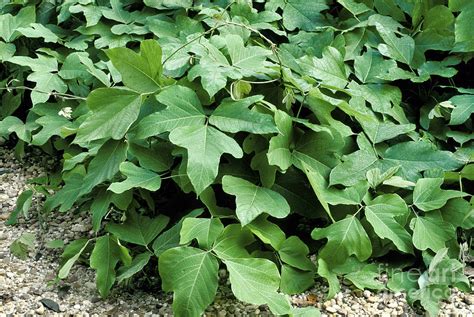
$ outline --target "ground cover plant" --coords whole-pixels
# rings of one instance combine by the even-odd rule
[[[223,1],[197,0],[95,0],[0,1],[0,133],[21,157],[29,145],[61,159],[55,173],[32,181],[30,188],[22,193],[8,223],[14,225],[19,217],[27,217],[33,195],[45,194],[44,215],[53,212],[91,213],[96,238],[73,241],[64,248],[58,279],[64,279],[78,260],[95,269],[98,292],[105,298],[115,284],[130,281],[143,274],[160,275],[162,290],[174,292],[174,311],[177,316],[199,316],[213,301],[218,283],[218,267],[227,268],[233,292],[240,301],[267,305],[275,315],[318,315],[316,308],[292,308],[288,295],[303,292],[321,278],[329,284],[329,298],[338,293],[340,277],[362,289],[407,291],[409,303],[436,316],[439,301],[448,297],[452,286],[470,292],[470,284],[462,269],[472,257],[471,245],[474,217],[470,187],[474,178],[472,119],[474,100],[472,76],[474,2],[467,0],[317,0]],[[383,272],[389,275],[387,286],[375,279]],[[308,257],[316,253],[316,264]]]

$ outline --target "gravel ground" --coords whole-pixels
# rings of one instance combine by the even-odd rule
[[[50,219],[38,220],[37,215],[41,205],[41,197],[37,196],[33,200],[30,220],[20,219],[19,225],[12,227],[5,227],[4,222],[14,208],[17,197],[25,187],[27,179],[47,174],[47,167],[55,164],[52,160],[37,153],[28,153],[26,158],[20,163],[14,159],[13,151],[0,147],[0,316],[6,314],[28,314],[43,315],[60,314],[121,315],[129,314],[148,315],[171,315],[172,296],[157,290],[146,289],[147,285],[153,285],[153,280],[131,288],[125,285],[114,288],[109,298],[102,300],[96,291],[93,270],[81,265],[75,265],[66,281],[54,282],[61,250],[45,248],[45,244],[49,241],[57,239],[64,239],[66,243],[80,237],[93,236],[90,220],[86,215],[75,215],[71,212],[62,214],[56,213],[50,215]],[[314,305],[320,308],[323,316],[411,316],[416,315],[406,302],[405,293],[372,293],[368,291],[361,292],[343,284],[341,292],[333,299],[326,301],[327,286],[317,283],[314,288],[301,295],[293,296],[293,303],[298,306]],[[226,270],[220,270],[220,285],[215,302],[206,312],[206,316],[267,316],[271,315],[265,306],[250,305],[239,302],[233,297],[228,284]],[[464,294],[454,289],[451,299],[442,304],[441,316],[473,316],[474,308],[474,295]],[[32,233],[36,236],[35,249],[30,251],[29,256],[25,261],[11,256],[9,248],[12,242],[26,232]]]

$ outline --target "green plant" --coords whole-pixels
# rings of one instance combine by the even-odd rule
[[[461,273],[463,264],[457,260],[461,242],[470,241],[473,225],[472,196],[463,190],[473,181],[472,116],[474,99],[470,73],[474,34],[469,24],[474,15],[472,1],[345,0],[197,1],[126,0],[122,1],[69,0],[59,4],[54,1],[18,1],[0,4],[0,49],[2,98],[0,136],[16,140],[17,156],[23,155],[25,145],[34,145],[53,155],[63,155],[59,172],[37,182],[34,189],[48,195],[43,211],[69,211],[74,205],[90,213],[97,238],[74,241],[65,248],[58,277],[65,278],[74,263],[84,255],[97,273],[97,288],[106,297],[113,285],[130,279],[157,262],[163,290],[174,292],[174,312],[179,316],[197,316],[215,299],[219,266],[226,266],[235,297],[254,304],[268,304],[274,314],[316,315],[316,311],[292,308],[287,294],[301,293],[312,285],[315,278],[324,278],[330,284],[329,297],[339,291],[339,275],[360,288],[382,289],[386,286],[376,280],[382,263],[389,263],[383,270],[391,276],[388,288],[411,290],[410,301],[436,314],[439,302],[453,285],[469,292],[469,282]],[[19,214],[26,214],[33,191],[23,194],[9,222],[13,224]],[[413,274],[407,268],[428,268],[427,273]],[[308,254],[317,252],[317,266],[309,260]],[[402,254],[405,262],[395,265],[394,256]]]

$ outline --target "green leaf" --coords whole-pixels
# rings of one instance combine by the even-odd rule
[[[137,119],[143,100],[142,96],[130,90],[115,88],[99,88],[90,93],[87,99],[87,105],[91,112],[90,116],[80,125],[74,143],[78,144],[100,139],[109,138],[117,140],[122,139],[130,127]]]
[[[128,146],[126,142],[121,141],[109,140],[100,148],[96,155],[89,164],[86,177],[84,177],[81,194],[89,193],[95,186],[103,182],[112,178],[119,170],[120,164],[125,160]]]
[[[438,168],[447,171],[454,170],[462,166],[462,162],[458,161],[451,152],[439,150],[427,141],[410,141],[408,142],[399,143],[387,149],[383,156],[384,160],[394,165],[400,165],[400,169],[404,175],[413,175],[413,173],[424,171],[430,169],[434,169]]]
[[[281,268],[281,282],[280,286],[280,290],[286,294],[299,294],[303,292],[309,288],[314,285],[314,272],[310,271],[302,271],[285,264],[283,264]]]
[[[292,31],[298,28],[305,31],[314,31],[316,28],[321,27],[326,24],[325,17],[320,13],[328,8],[327,1],[321,0],[313,1],[309,3],[303,0],[291,0],[287,1],[279,0],[272,0],[266,5],[266,9],[272,11],[276,9],[275,7],[280,7],[283,11],[283,23],[286,29]]]
[[[454,234],[455,232],[451,224],[444,222],[430,213],[423,217],[419,216],[411,220],[410,227],[413,231],[413,245],[419,250],[425,250],[430,249],[435,252],[445,247],[447,241],[454,238]]]
[[[276,265],[269,260],[260,258],[244,258],[240,259],[236,258],[231,260],[223,260],[229,272],[229,277],[233,294],[241,301],[257,305],[267,304],[273,314],[286,314],[290,311],[291,307],[289,300],[284,295],[277,292],[280,284],[280,275]]]
[[[456,95],[448,100],[456,107],[452,110],[449,125],[457,125],[465,123],[471,116],[474,111],[474,95]]]
[[[244,131],[256,134],[278,133],[278,130],[273,121],[273,119],[270,115],[257,112],[248,109],[251,105],[263,99],[258,95],[234,101],[226,98],[213,112],[209,119],[210,123],[223,131],[234,133]]]
[[[16,31],[29,38],[43,38],[45,43],[57,43],[59,39],[57,35],[48,28],[41,24],[37,23],[30,23],[28,26],[24,27],[17,28]]]
[[[237,258],[250,258],[249,252],[245,248],[256,240],[254,238],[248,227],[242,228],[240,224],[232,224],[227,226],[221,234],[217,239],[213,246],[213,250],[218,257],[222,260],[232,259]]]
[[[173,163],[173,158],[171,154],[171,150],[172,146],[168,143],[162,142],[157,142],[148,147],[143,147],[137,144],[131,143],[129,147],[129,152],[138,159],[140,166],[149,170],[156,172],[162,172],[166,171],[170,168]]]
[[[460,227],[466,229],[470,229],[474,227],[474,210],[469,202],[460,198],[456,198],[448,201],[441,211],[443,218],[446,221],[452,224],[456,227]]]
[[[36,18],[35,7],[34,5],[30,5],[21,9],[15,17],[8,13],[0,15],[0,37],[6,42],[11,42],[21,35],[18,32],[18,28],[25,27],[29,26],[32,23],[34,23]]]
[[[143,270],[143,269],[148,263],[152,255],[152,253],[148,252],[144,252],[134,257],[130,265],[128,266],[123,266],[118,269],[117,274],[117,282],[120,283],[125,280],[128,279],[139,272]]]
[[[161,54],[161,49],[158,43],[154,40],[146,40],[141,42],[140,47],[140,54],[138,54],[128,48],[122,47],[113,48],[106,51],[107,55],[121,74],[124,85],[131,89],[141,93],[148,93],[157,91],[160,86],[160,79],[162,71]]]
[[[218,173],[220,157],[226,153],[230,154],[236,158],[241,158],[243,154],[242,150],[236,141],[218,130],[212,127],[206,125],[204,126],[192,126],[176,128],[170,133],[169,138],[172,143],[187,149],[188,158],[187,161],[187,174],[194,188],[197,195],[213,183]]]
[[[10,249],[11,254],[18,258],[22,260],[26,260],[28,256],[28,254],[35,246],[36,237],[35,234],[31,233],[25,232],[18,238],[14,240],[11,244],[9,249]]]
[[[125,223],[119,224],[111,223],[106,226],[107,231],[115,235],[120,240],[144,246],[146,246],[153,241],[168,224],[169,220],[167,216],[162,215],[152,218],[138,214],[134,212],[128,212]]]
[[[8,43],[6,43],[2,41],[0,41],[0,61],[6,61],[12,57],[15,53],[16,52],[16,48],[14,44]]]
[[[62,263],[59,270],[58,275],[58,279],[64,279],[68,276],[71,269],[74,264],[79,258],[88,245],[90,240],[84,239],[79,239],[73,241],[69,244],[67,246],[64,250],[61,256],[61,261]]]
[[[381,282],[376,280],[376,279],[380,277],[380,269],[378,265],[374,264],[368,264],[361,269],[355,272],[351,272],[343,276],[353,283],[357,288],[362,289],[367,289],[380,290],[384,288],[384,286]]]
[[[246,226],[250,231],[260,239],[263,243],[271,245],[275,250],[278,250],[283,242],[284,242],[286,238],[285,234],[279,226],[271,222],[263,216],[259,216],[247,225]]]
[[[142,139],[165,132],[169,132],[178,127],[193,126],[203,125],[205,121],[205,115],[198,97],[194,91],[189,88],[181,86],[172,86],[159,93],[156,98],[159,102],[167,106],[166,109],[152,114],[140,121],[136,129],[136,137]]]
[[[179,247],[165,251],[159,258],[159,272],[162,279],[162,286],[164,291],[174,291],[173,302],[173,311],[176,316],[200,316],[208,306],[212,303],[216,294],[218,282],[218,262],[214,256],[205,251],[189,247]]]
[[[331,170],[329,181],[329,186],[340,184],[347,186],[351,186],[355,184],[359,181],[365,179],[367,171],[371,169],[376,167],[379,162],[379,160],[373,151],[363,150],[359,150],[355,152],[348,155],[343,158],[344,161]]]
[[[103,217],[109,212],[109,208],[112,201],[112,193],[102,188],[95,196],[90,208],[92,216],[92,226],[94,231],[99,231]]]
[[[341,289],[338,277],[337,276],[330,268],[331,267],[323,258],[319,258],[318,261],[318,272],[317,270],[318,275],[324,278],[328,281],[329,287],[329,291],[327,297],[329,298],[333,298],[340,290]]]
[[[110,235],[105,235],[96,239],[96,243],[90,257],[90,267],[96,270],[96,284],[100,294],[104,298],[108,296],[111,288],[115,282],[116,278],[115,268],[117,264],[123,257],[122,252],[123,252],[116,239]]]
[[[441,185],[443,184],[444,180],[443,178],[420,178],[416,183],[413,194],[413,204],[420,209],[424,211],[428,211],[438,209],[444,206],[448,200],[459,197],[463,197],[469,194],[460,191],[450,190],[444,190],[440,189]]]
[[[270,189],[257,186],[247,181],[237,177],[227,175],[222,178],[223,191],[227,193],[236,196],[236,214],[243,227],[262,214],[265,213],[277,218],[285,218],[290,212],[290,208],[284,197]]]
[[[281,243],[277,249],[281,260],[285,263],[291,266],[304,271],[314,271],[315,267],[309,258],[309,249],[305,243],[301,239],[296,236],[291,236]]]
[[[344,219],[336,222],[325,228],[316,228],[312,231],[311,235],[313,239],[318,240],[325,238],[328,239],[327,243],[319,252],[319,256],[329,265],[334,265],[343,263],[349,256],[356,255],[360,261],[364,261],[368,259],[372,252],[372,244],[366,232],[358,219],[354,216],[349,216]]]
[[[186,244],[190,242],[194,239],[197,239],[200,247],[204,249],[209,249],[224,229],[222,222],[217,218],[187,218],[184,219],[180,233],[180,244]]]
[[[44,207],[45,211],[51,211],[60,205],[59,211],[62,212],[68,211],[80,197],[83,189],[84,182],[84,176],[79,174],[74,173],[68,177],[66,181],[64,186],[52,196],[48,197],[45,202]]]
[[[379,52],[383,55],[389,57],[406,64],[410,65],[413,58],[415,47],[415,41],[411,37],[398,32],[397,28],[402,27],[390,17],[378,15],[372,15],[369,19],[369,24],[375,26],[379,34],[386,44],[379,44],[378,47]]]
[[[17,199],[15,208],[11,213],[8,219],[5,223],[5,225],[13,225],[17,223],[17,219],[20,214],[25,218],[28,218],[28,212],[32,202],[33,195],[33,191],[29,189],[28,190],[24,190],[18,197]]]
[[[124,192],[133,188],[141,188],[146,189],[153,192],[159,189],[161,185],[161,177],[154,172],[137,166],[132,163],[128,162],[124,162],[120,164],[120,172],[128,178],[125,181],[112,183],[107,189],[117,194],[120,194]]]
[[[180,221],[175,224],[169,229],[160,234],[153,242],[153,248],[154,254],[158,257],[165,251],[172,248],[179,246],[180,238],[180,233],[183,221],[188,217],[198,217],[203,213],[203,209],[195,209],[189,213],[184,216]]]
[[[278,109],[275,113],[275,121],[279,131],[278,135],[272,137],[269,143],[268,151],[267,156],[269,164],[277,166],[283,170],[287,170],[291,165],[291,158],[290,145],[292,141],[293,135],[293,122],[290,116],[286,113]]]
[[[322,53],[322,58],[311,57],[306,57],[302,62],[301,66],[307,68],[308,75],[323,81],[327,85],[333,86],[337,88],[344,88],[348,82],[348,73],[344,64],[343,56],[335,47],[327,46]]]
[[[380,238],[391,240],[400,251],[407,253],[413,254],[413,249],[410,234],[405,229],[403,224],[397,219],[405,219],[409,212],[408,208],[404,200],[399,196],[395,194],[385,194],[377,197],[365,207],[365,214],[369,223],[371,224],[375,232]]]

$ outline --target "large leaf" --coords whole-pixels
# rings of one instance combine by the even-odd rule
[[[91,254],[90,261],[90,265],[96,272],[96,284],[101,296],[105,298],[108,294],[116,279],[115,267],[120,260],[124,261],[125,254],[122,248],[118,243],[116,239],[110,235],[104,235],[96,240],[95,246]]]
[[[160,86],[160,78],[162,70],[161,57],[161,48],[155,40],[146,40],[141,42],[140,47],[140,55],[127,48],[121,47],[110,49],[106,51],[107,55],[121,74],[123,83],[129,88],[138,92],[145,93],[154,92],[158,90]]]
[[[169,136],[171,142],[187,149],[188,156],[187,161],[187,174],[194,188],[197,196],[214,181],[218,173],[219,163],[221,155],[227,153],[237,158],[243,157],[242,150],[236,141],[218,130],[210,126],[205,125],[203,126],[190,126],[177,128],[172,131]]]
[[[115,88],[100,88],[93,91],[87,98],[87,104],[91,112],[90,116],[81,124],[78,130],[74,143],[83,143],[99,139],[110,138],[117,140],[122,139],[130,127],[138,117],[143,98],[142,96],[130,90]]]
[[[435,252],[445,247],[447,241],[454,238],[454,234],[455,232],[451,224],[444,222],[438,217],[430,213],[423,217],[419,216],[413,219],[410,224],[413,231],[413,244],[417,249],[422,250],[430,249]]]
[[[323,81],[326,85],[330,85],[339,88],[344,88],[347,84],[347,79],[348,75],[344,63],[342,54],[334,47],[329,46],[324,49],[322,53],[322,58],[318,58],[314,57],[311,59],[303,60],[302,67],[308,67],[308,74],[318,79]]]
[[[213,112],[209,119],[209,122],[218,128],[223,131],[234,133],[242,131],[258,134],[276,133],[278,130],[273,121],[273,119],[270,115],[248,110],[249,106],[262,99],[259,95],[235,101],[229,100],[224,100]]]
[[[336,222],[325,228],[317,228],[312,231],[311,235],[313,239],[318,240],[325,238],[329,241],[327,243],[319,252],[319,256],[327,263],[333,265],[342,263],[351,255],[356,255],[360,261],[364,261],[368,259],[372,252],[372,244],[365,230],[356,216],[349,216],[344,219]]]
[[[257,305],[267,304],[274,314],[287,314],[291,308],[290,302],[284,295],[277,292],[280,284],[280,276],[277,267],[274,263],[267,259],[255,258],[240,259],[236,258],[231,260],[223,260],[229,272],[229,278],[231,283],[232,291],[236,298],[242,301]]]
[[[404,219],[407,215],[409,211],[407,205],[401,197],[395,194],[385,194],[377,197],[366,206],[365,210],[365,214],[369,223],[371,224],[376,234],[381,238],[391,240],[400,251],[407,253],[413,253],[412,243],[410,234],[406,230],[403,223],[400,223],[400,219]]]
[[[141,188],[146,189],[150,191],[155,191],[159,189],[161,185],[161,177],[154,172],[138,167],[132,163],[128,162],[124,162],[120,164],[119,169],[121,173],[127,177],[127,179],[121,182],[116,182],[111,184],[108,189],[109,190],[117,194],[120,194],[124,192],[133,188]]]
[[[283,24],[288,30],[292,31],[298,28],[307,31],[313,31],[318,27],[325,25],[325,20],[321,12],[328,8],[326,0],[320,0],[308,2],[303,0],[291,0],[287,1],[279,0],[271,0],[267,5],[267,9],[271,10],[275,10],[275,7],[280,7],[283,11]]]
[[[96,156],[89,162],[88,172],[83,181],[81,194],[85,194],[88,193],[97,185],[106,180],[110,179],[119,171],[119,167],[122,162],[125,161],[127,150],[127,142],[110,140],[99,149]]]
[[[146,138],[150,136],[154,136],[164,132],[168,132],[178,127],[204,124],[205,116],[200,102],[195,92],[189,88],[181,86],[173,86],[164,90],[160,93],[156,97],[159,102],[167,106],[167,108],[161,111],[149,115],[138,123],[135,133],[137,138]]]
[[[120,240],[144,246],[146,246],[154,240],[160,232],[162,232],[168,223],[169,219],[167,216],[162,215],[152,218],[138,214],[134,212],[128,212],[126,220],[123,224],[119,224],[111,223],[107,225],[106,229],[120,239]]]
[[[180,233],[180,244],[186,244],[190,242],[194,239],[197,239],[200,247],[206,249],[210,248],[211,246],[224,229],[224,226],[218,218],[188,218],[184,219]]]
[[[165,251],[159,258],[159,272],[162,279],[162,286],[165,291],[174,291],[173,311],[176,316],[181,316],[185,317],[194,316],[200,316],[204,311],[213,301],[216,294],[218,282],[218,263],[216,258],[208,252],[189,247],[179,247]]]
[[[226,175],[222,179],[223,190],[227,193],[236,196],[236,214],[242,225],[245,226],[260,215],[265,213],[277,218],[284,218],[289,214],[290,208],[284,197],[278,193],[270,189],[257,186],[243,179],[234,176]]]
[[[413,204],[420,209],[424,211],[428,211],[438,209],[444,206],[447,202],[449,200],[453,198],[463,197],[469,194],[460,191],[450,190],[443,190],[439,187],[443,184],[444,180],[443,178],[422,178],[417,181],[414,189],[413,196]]]
[[[452,97],[449,101],[456,107],[452,110],[449,125],[458,125],[463,123],[467,121],[471,117],[474,110],[474,95],[460,95]]]

